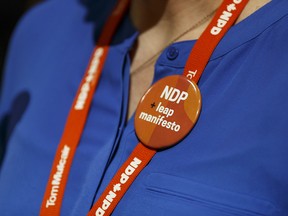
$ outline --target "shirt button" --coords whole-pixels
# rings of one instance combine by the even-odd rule
[[[166,53],[166,55],[169,60],[172,60],[176,59],[179,54],[179,50],[175,47],[171,46],[172,47],[169,47]]]

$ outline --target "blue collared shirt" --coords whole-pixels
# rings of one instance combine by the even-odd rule
[[[112,214],[130,216],[172,215],[219,216],[245,215],[288,216],[288,174],[287,170],[288,158],[288,56],[288,2],[284,0],[273,0],[241,22],[232,27],[216,48],[198,84],[201,91],[203,103],[201,114],[196,125],[186,138],[174,147],[158,153],[136,179]],[[1,145],[6,148],[0,172],[0,211],[2,216],[21,215],[38,215],[56,149],[62,134],[68,113],[102,27],[113,6],[102,0],[91,2],[62,0],[45,2],[26,14],[18,26],[12,39],[5,69],[5,78],[1,97],[0,118],[2,130]],[[133,118],[126,120],[129,88],[130,61],[129,52],[138,35],[127,15],[115,35],[99,85],[94,95],[88,119],[72,165],[62,205],[61,215],[85,216],[93,204],[101,194],[117,170],[126,159],[138,142],[134,129]],[[156,63],[153,82],[169,75],[182,73],[186,60],[195,41],[191,40],[174,43],[163,51]]]

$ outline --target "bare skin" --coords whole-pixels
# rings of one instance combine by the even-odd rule
[[[134,73],[132,72],[144,63],[148,59],[166,46],[172,40],[180,34],[217,8],[221,4],[222,0],[176,0],[132,0],[130,15],[133,23],[140,33],[135,47],[131,54],[132,60],[130,82],[130,93],[128,115],[128,119],[132,116],[137,106],[138,102],[150,85],[152,81],[154,72],[154,64],[157,58],[149,65],[140,71]],[[251,0],[249,2],[237,21],[239,22],[247,17],[271,0]],[[197,28],[177,40],[179,41],[197,39],[205,29],[211,20],[211,18]]]

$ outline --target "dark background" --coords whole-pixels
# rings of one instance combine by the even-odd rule
[[[1,88],[2,78],[3,74],[3,70],[5,59],[5,57],[7,50],[10,38],[14,28],[18,21],[25,12],[36,4],[40,2],[40,0],[4,0],[6,1],[1,1],[0,6],[0,90]]]

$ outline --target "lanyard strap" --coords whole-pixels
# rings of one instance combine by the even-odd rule
[[[119,24],[129,5],[130,1],[128,0],[119,0],[112,13],[106,23],[95,48],[84,76],[81,82],[72,106],[70,110],[62,136],[56,152],[48,181],[42,203],[40,213],[41,216],[55,216],[60,215],[60,211],[63,197],[68,178],[69,173],[76,150],[84,128],[90,107],[94,92],[99,81],[104,64],[107,57],[110,42]]]
[[[189,56],[184,69],[183,75],[197,83],[199,80],[215,48],[225,34],[234,23],[248,2],[248,0],[224,0],[211,22],[197,41]],[[139,142],[133,151],[112,179],[102,194],[98,199],[89,212],[87,216],[99,216],[110,215],[135,179],[150,161],[157,151],[153,149],[148,148]]]
[[[199,38],[191,51],[185,66],[183,74],[185,76],[189,79],[192,80],[197,84],[207,64],[213,52],[220,41],[226,33],[235,22],[245,7],[249,0],[224,0],[223,2],[216,12],[212,20],[205,30]]]
[[[67,119],[63,134],[56,152],[43,199],[40,212],[40,216],[59,216],[63,197],[74,155],[83,131],[94,92],[98,84],[104,64],[106,60],[111,40],[129,5],[130,0],[118,0],[117,4],[112,13],[106,22],[90,61],[89,65],[81,82],[72,106]],[[213,51],[221,39],[235,21],[249,0],[224,0],[223,4],[221,5],[212,21],[197,42],[190,55],[186,64],[183,75],[197,83]],[[153,157],[156,151],[148,148],[139,143],[133,151],[129,158],[118,171],[101,196],[88,214],[89,216],[96,215],[110,215],[131,184],[137,176]]]

